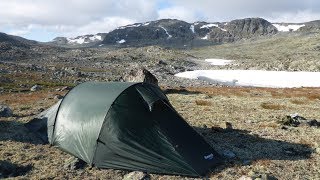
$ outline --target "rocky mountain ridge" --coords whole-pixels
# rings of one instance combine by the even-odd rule
[[[212,23],[206,22],[201,22],[187,23],[187,22],[175,19],[164,19],[153,21],[132,24],[120,27],[108,33],[102,33],[95,35],[86,35],[73,38],[66,38],[62,37],[54,39],[51,43],[58,45],[73,47],[80,46],[84,47],[93,46],[109,46],[122,47],[139,46],[156,45],[174,47],[195,47],[205,45],[210,45],[220,43],[232,42],[244,39],[248,39],[261,36],[271,36],[279,33],[298,32],[305,32],[315,30],[320,30],[320,21],[315,21],[303,23],[273,23],[261,18],[247,18],[243,19],[238,19],[227,22],[216,22]],[[102,38],[98,38],[94,41],[90,41],[91,37],[100,36]]]

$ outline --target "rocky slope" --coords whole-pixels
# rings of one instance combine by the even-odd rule
[[[144,23],[139,23],[121,27],[107,34],[105,38],[101,43],[105,45],[139,46],[144,45],[151,45],[153,44],[185,46],[203,44],[210,42],[211,43],[232,42],[237,40],[259,36],[276,34],[279,31],[269,22],[260,18],[248,18],[246,19],[234,20],[228,23],[218,23],[196,22],[191,24],[183,21],[170,19],[166,19]]]
[[[53,47],[50,45],[43,44],[35,41],[29,40],[23,38],[18,36],[14,36],[3,33],[0,32],[0,61],[10,61],[23,60],[35,58],[39,58],[56,53],[62,51],[64,51],[64,49],[59,47]]]
[[[5,59],[9,59],[26,56],[26,51],[29,51],[31,46],[33,46],[37,44],[35,41],[32,41],[16,36],[9,35],[4,33],[0,33],[0,60]]]

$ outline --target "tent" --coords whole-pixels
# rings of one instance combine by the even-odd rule
[[[71,154],[81,159],[91,165],[101,168],[109,168],[118,169],[135,170],[153,173],[185,175],[188,176],[203,176],[212,168],[216,166],[221,162],[221,158],[209,144],[176,112],[166,97],[158,86],[149,83],[107,82],[87,82],[79,85],[74,88],[60,101],[56,105],[45,111],[37,118],[29,122],[26,126],[30,129],[35,132],[44,140],[66,152]]]

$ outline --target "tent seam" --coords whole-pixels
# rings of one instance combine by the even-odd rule
[[[114,102],[118,99],[120,95],[128,89],[139,84],[144,84],[144,82],[137,82],[139,83],[135,83],[126,88],[120,93],[119,94],[112,103],[109,108],[107,112],[104,117],[102,124],[102,126],[100,128],[98,136],[96,140],[96,143],[95,148],[91,162],[90,166],[91,165],[92,166],[94,161],[97,150],[98,142],[100,135],[101,135],[102,127],[106,120],[107,115],[109,114],[110,110],[114,104]]]
[[[63,102],[65,99],[65,97],[69,94],[70,94],[71,91],[77,87],[83,84],[84,83],[80,84],[74,87],[68,92],[66,94],[63,99],[62,99],[60,104],[59,105],[58,110],[57,108],[57,112],[54,119],[53,128],[51,136],[51,143],[49,144],[54,145],[53,142],[54,133],[56,128],[55,129],[57,118],[58,115]]]

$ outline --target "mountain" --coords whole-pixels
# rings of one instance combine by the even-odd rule
[[[166,19],[143,23],[138,23],[126,26],[120,27],[107,34],[102,42],[105,45],[124,45],[135,46],[159,44],[164,45],[176,44],[177,45],[184,46],[191,43],[196,44],[208,42],[212,43],[231,42],[245,38],[250,38],[256,36],[277,34],[277,29],[272,24],[265,20],[260,18],[248,18],[236,20],[226,23],[222,23],[218,22],[214,23],[200,22],[196,22],[191,24],[183,21],[172,19]]]
[[[240,19],[229,22],[217,22],[213,23],[203,22],[188,23],[184,21],[173,19],[164,19],[141,23],[137,23],[120,27],[108,33],[101,33],[94,35],[89,35],[79,36],[74,38],[58,37],[49,43],[57,46],[76,47],[105,46],[117,46],[121,47],[132,46],[160,45],[177,47],[207,45],[226,42],[230,42],[253,37],[271,35],[275,34],[279,31],[271,23],[261,18],[248,18],[244,19]]]
[[[62,51],[63,51],[61,48],[49,46],[45,44],[37,42],[37,41],[30,40],[17,36],[10,35],[3,33],[0,32],[0,61],[8,61],[23,60],[32,58],[36,57],[40,57],[44,56],[53,52]]]
[[[88,35],[78,36],[74,38],[58,37],[55,38],[50,42],[48,44],[60,46],[73,47],[84,47],[93,46],[102,41],[106,35],[106,33],[97,33],[99,34],[91,35],[93,34]]]
[[[301,32],[310,32],[308,33],[313,32],[319,32],[320,30],[320,20],[315,20],[317,21],[311,21],[304,24],[305,25],[298,30]]]
[[[264,36],[272,36],[276,34],[290,33],[291,32],[306,33],[320,30],[320,21],[314,21],[303,23],[271,23],[264,19],[260,18],[246,18],[244,19],[238,19],[227,22],[216,22],[212,23],[204,22],[198,22],[190,23],[175,19],[164,19],[141,23],[137,23],[120,27],[108,33],[102,33],[78,36],[73,38],[58,37],[49,42],[43,44],[47,45],[73,48],[86,47],[97,47],[102,46],[121,47],[140,46],[157,45],[167,47],[197,47],[207,45],[211,45],[223,43],[228,43],[245,39],[256,38]],[[35,44],[37,43],[18,37],[10,36],[11,40],[16,45]]]
[[[0,32],[0,44],[2,47],[7,45],[16,46],[23,46],[25,47],[29,45],[34,45],[38,43],[36,41],[28,40],[24,38],[17,36],[10,35],[3,33]]]
[[[0,32],[0,60],[4,60],[11,59],[15,58],[22,57],[26,56],[26,52],[30,50],[31,46],[32,46],[38,43],[35,41],[28,40],[17,36],[14,36],[3,33]]]

